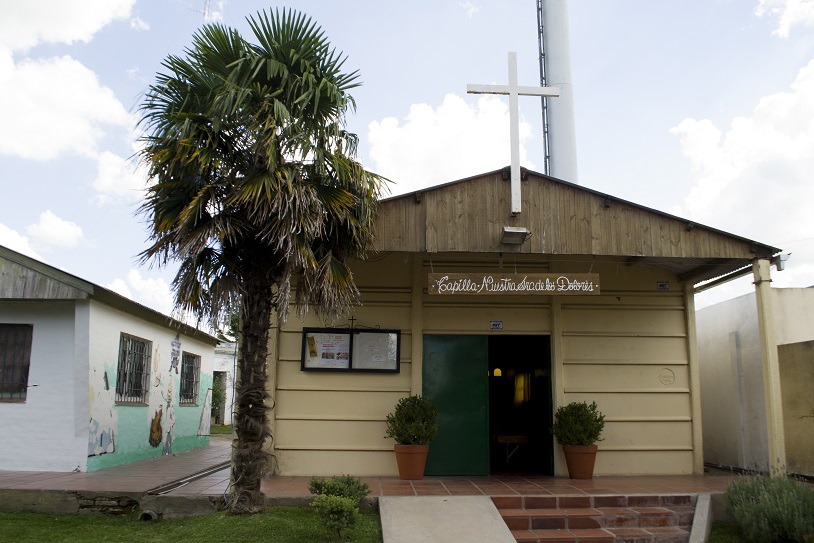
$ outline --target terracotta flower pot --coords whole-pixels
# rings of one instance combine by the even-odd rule
[[[405,480],[418,480],[423,478],[427,455],[429,449],[429,445],[405,445],[395,444],[394,448],[400,479]]]
[[[570,478],[575,479],[592,479],[596,455],[598,447],[595,445],[562,445]]]

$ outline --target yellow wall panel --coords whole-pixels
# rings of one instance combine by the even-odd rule
[[[605,430],[603,434],[604,439],[598,444],[600,449],[607,450],[620,449],[624,450],[651,449],[689,449],[692,442],[690,422],[641,421],[621,422],[606,421]]]
[[[355,307],[352,312],[355,319],[355,326],[360,327],[375,327],[385,329],[399,329],[397,330],[409,329],[410,323],[411,308],[408,306],[382,306],[370,304],[363,304],[365,305]],[[345,320],[343,326],[348,324],[349,320]]]
[[[299,360],[295,362],[284,361],[278,363],[278,389],[287,390],[293,389],[310,390],[352,390],[369,391],[373,390],[386,391],[403,391],[407,392],[410,390],[411,364],[402,362],[400,373],[358,373],[301,371]],[[327,413],[331,411],[331,406],[327,404],[322,404]]]
[[[687,363],[687,349],[686,338],[680,337],[587,336],[570,336],[564,334],[563,341],[564,360],[566,363],[591,362],[611,363],[674,364]]]
[[[502,334],[522,333],[544,334],[550,332],[550,309],[546,306],[515,308],[498,305],[491,306],[475,305],[461,305],[441,306],[434,305],[425,308],[423,318],[425,333],[454,330],[460,332],[481,333],[485,334],[494,333],[490,331],[490,321],[498,320],[503,322]]]
[[[384,438],[386,427],[385,421],[338,421],[277,419],[277,434],[275,438],[275,446],[276,450],[295,449],[320,450],[392,450],[393,440]]]
[[[646,420],[647,419],[683,418],[690,419],[691,413],[690,398],[688,394],[660,393],[592,393],[572,393],[567,395],[567,401],[586,402],[590,404],[593,400],[597,403],[599,410],[609,418]]]
[[[619,391],[672,392],[687,392],[689,385],[687,366],[615,365],[565,364],[564,369],[564,384],[565,392],[612,392]],[[665,373],[674,379],[672,384],[663,384]]]
[[[618,309],[611,308],[605,309],[588,308],[563,310],[563,329],[564,333],[575,332],[586,332],[619,333],[636,335],[685,336],[683,311],[672,309],[643,309],[622,307]]]
[[[394,452],[390,451],[329,451],[283,450],[276,453],[277,466],[279,473],[292,476],[331,476],[341,474],[352,474],[359,477],[372,476],[398,476]]]
[[[595,470],[595,475],[688,475],[693,473],[693,458],[692,451],[600,451],[597,456]]]
[[[358,420],[384,420],[386,415],[392,411],[397,401],[406,394],[399,392],[384,392],[370,391],[366,392],[350,391],[303,391],[279,390],[276,399],[277,403],[276,412],[277,419],[301,418],[312,419],[323,418],[333,420],[337,419]]]

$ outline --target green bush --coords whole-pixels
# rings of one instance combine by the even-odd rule
[[[385,437],[394,439],[399,445],[424,445],[430,443],[436,435],[438,430],[437,420],[438,416],[436,408],[431,401],[416,395],[412,395],[400,399],[393,413],[388,414],[386,418],[387,428]]]
[[[814,542],[814,492],[806,484],[783,477],[756,476],[742,478],[732,483],[725,492],[725,499],[729,511],[747,541],[755,543],[790,542]]]
[[[605,416],[598,410],[595,402],[589,405],[585,402],[574,402],[558,408],[556,412],[552,432],[557,441],[562,445],[591,445],[600,440],[600,436],[604,428],[605,422]]]
[[[352,526],[356,521],[359,515],[359,509],[356,507],[352,498],[332,495],[318,495],[310,504],[317,512],[323,526],[339,540],[342,536],[342,531]]]
[[[312,494],[322,495],[337,496],[352,499],[355,507],[358,507],[362,501],[370,492],[369,487],[367,483],[363,483],[357,478],[350,475],[333,476],[330,480],[319,477],[314,477],[309,481],[308,488]]]

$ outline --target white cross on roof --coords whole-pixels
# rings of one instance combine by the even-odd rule
[[[511,211],[513,215],[521,213],[521,192],[519,154],[519,125],[518,96],[539,96],[554,97],[559,96],[560,92],[559,88],[553,87],[543,87],[521,86],[517,85],[517,60],[515,52],[510,52],[508,56],[509,64],[509,85],[489,85],[471,84],[467,85],[467,93],[474,94],[500,94],[509,96],[510,130],[511,164]]]

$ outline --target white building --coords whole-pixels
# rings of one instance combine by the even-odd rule
[[[3,421],[4,437],[0,442],[0,470],[35,471],[88,471],[208,445],[215,338],[99,286],[0,246],[0,417]]]
[[[214,369],[213,384],[218,378],[222,379],[225,392],[224,404],[219,413],[214,414],[214,423],[228,425],[232,424],[232,415],[234,408],[234,378],[236,370],[236,343],[230,342],[222,342],[215,347],[214,364]]]
[[[754,294],[748,294],[698,311],[696,316],[699,359],[701,368],[704,457],[706,462],[721,466],[763,471],[769,470],[764,363],[758,328],[758,310]],[[789,473],[814,476],[814,418],[808,418],[814,408],[814,288],[771,288],[771,300],[782,403],[782,433],[785,446],[785,467]]]

